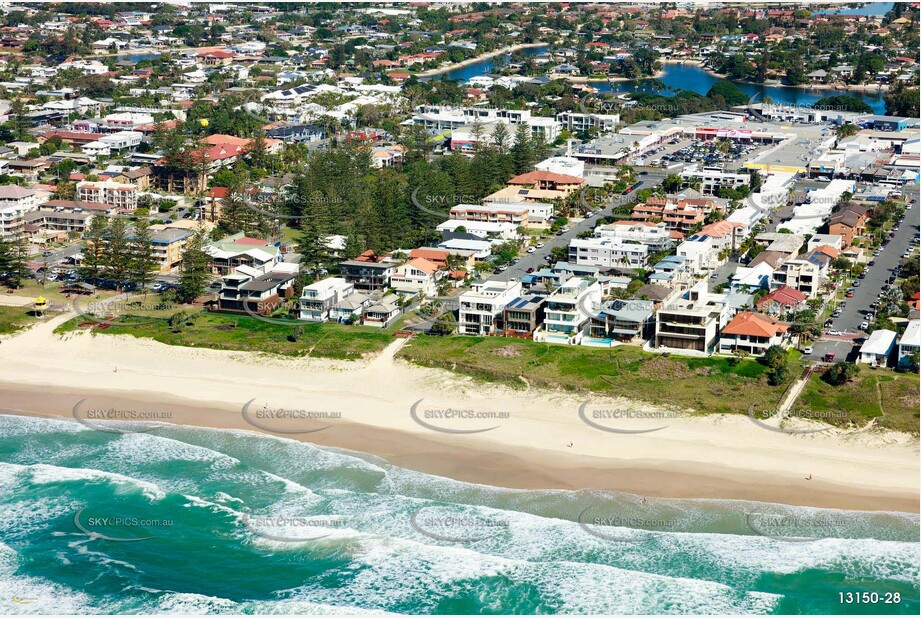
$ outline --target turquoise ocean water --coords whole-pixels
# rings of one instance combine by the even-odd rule
[[[639,499],[632,495],[593,491],[518,491],[464,483],[398,468],[378,458],[247,432],[166,426],[144,433],[109,433],[66,421],[0,415],[0,612],[8,614],[54,613],[301,613],[364,612],[469,614],[588,613],[898,613],[919,614],[919,521],[917,515],[826,510],[737,501]],[[852,604],[841,604],[839,593],[852,593]]]

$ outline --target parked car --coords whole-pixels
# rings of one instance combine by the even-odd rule
[[[536,248],[534,247],[530,247],[527,249],[527,253],[534,253],[536,252]]]
[[[803,354],[808,355],[812,354],[813,352],[813,347],[811,346],[806,346],[803,350]]]
[[[835,359],[835,354],[833,353],[826,353],[823,357],[823,361],[829,363],[834,361]]]
[[[842,334],[842,332],[835,329],[831,329],[827,331],[827,335],[838,336]]]
[[[866,320],[859,325],[859,330],[865,331],[869,328],[869,324]]]

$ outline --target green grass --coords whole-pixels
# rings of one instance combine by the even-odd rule
[[[393,340],[390,332],[374,328],[326,323],[314,323],[292,322],[291,326],[264,322],[251,317],[203,312],[189,319],[179,333],[173,332],[166,319],[158,319],[140,324],[112,326],[104,330],[93,329],[92,333],[100,335],[127,335],[150,338],[168,345],[202,347],[215,349],[264,352],[292,356],[307,356],[351,360],[359,359],[365,355],[378,353]],[[75,318],[57,328],[58,333],[80,330],[79,323],[86,319]],[[294,330],[293,326],[299,326],[301,331],[296,342],[289,341],[288,337]]]
[[[750,404],[776,405],[787,386],[772,387],[767,384],[764,366],[753,360],[744,360],[733,366],[726,358],[695,358],[649,354],[634,346],[607,348],[556,345],[516,339],[460,336],[448,337],[419,336],[402,348],[398,356],[416,364],[458,371],[483,381],[501,383],[522,388],[527,385],[566,389],[570,391],[618,396],[705,413],[746,413]],[[501,349],[511,351],[512,356],[496,354]]]
[[[918,434],[919,430],[919,375],[909,373],[899,373],[886,369],[873,369],[861,364],[860,372],[855,380],[840,386],[832,386],[823,381],[819,375],[813,375],[803,390],[794,407],[815,418],[837,417],[843,413],[845,417],[840,422],[863,426],[875,418],[879,427]]]
[[[29,324],[36,321],[36,318],[31,315],[32,306],[16,307],[0,305],[0,334],[12,334],[17,332]]]

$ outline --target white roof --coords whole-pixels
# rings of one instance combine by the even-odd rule
[[[921,346],[921,320],[910,320],[903,335],[899,341],[900,345],[908,345]]]
[[[860,348],[861,354],[885,355],[890,352],[895,342],[896,332],[886,329],[881,329],[873,332]]]

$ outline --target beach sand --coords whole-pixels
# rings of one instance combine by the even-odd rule
[[[89,410],[108,409],[159,413],[162,421],[177,424],[262,431],[243,417],[243,406],[262,428],[312,432],[274,435],[379,455],[398,466],[475,483],[527,489],[606,489],[657,497],[741,499],[846,509],[919,512],[919,454],[917,437],[882,431],[851,433],[835,430],[796,436],[763,429],[742,415],[677,416],[663,408],[622,400],[591,399],[585,410],[625,410],[635,415],[659,411],[667,418],[623,418],[599,423],[622,430],[665,429],[641,434],[612,433],[591,427],[578,416],[586,397],[535,389],[519,390],[484,384],[445,371],[416,367],[392,358],[398,348],[413,341],[396,340],[382,354],[369,361],[345,362],[167,346],[150,340],[79,332],[59,337],[51,331],[69,316],[62,316],[5,339],[0,347],[0,410],[20,414],[74,418],[74,413],[87,425]],[[339,419],[268,418],[261,415],[264,408],[340,414]],[[442,419],[431,415],[446,408],[509,418]],[[417,418],[431,426],[464,431],[494,428],[476,433],[443,433],[414,422],[410,409],[416,404]]]

